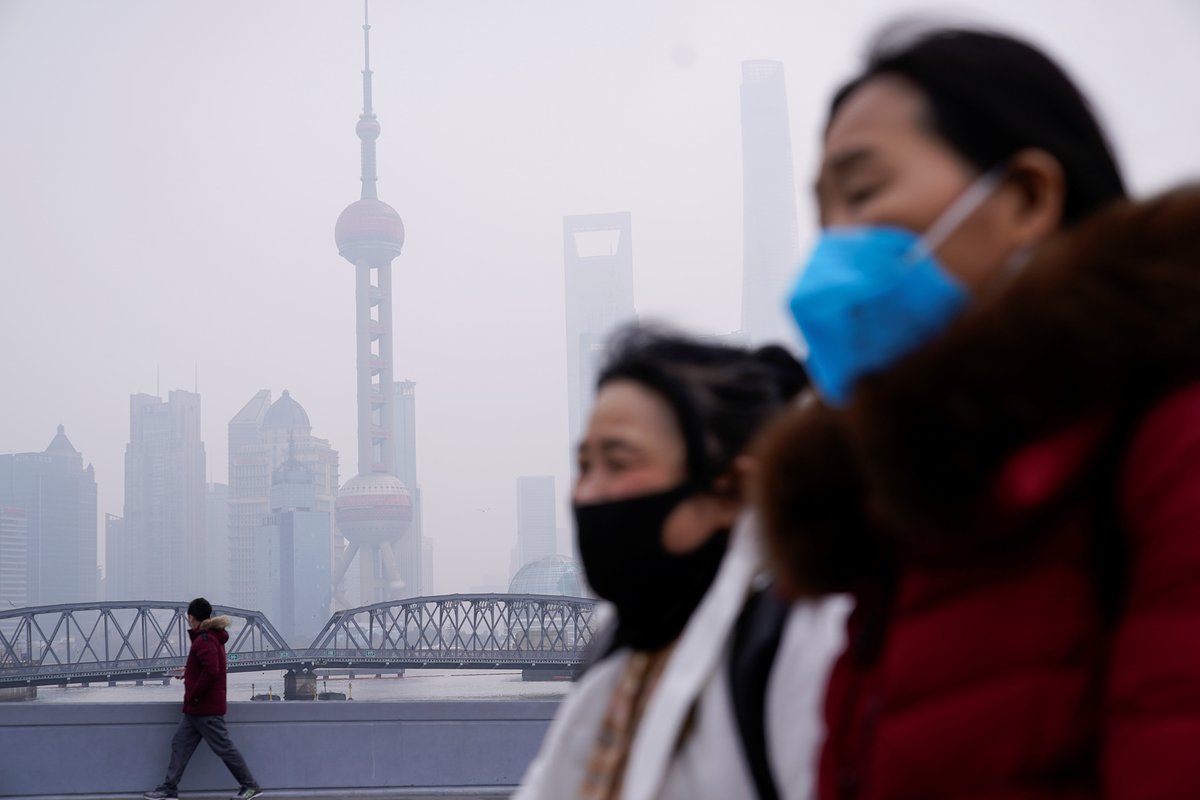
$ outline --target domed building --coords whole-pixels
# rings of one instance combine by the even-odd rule
[[[289,390],[284,389],[280,398],[269,406],[262,420],[262,428],[271,430],[286,429],[295,432],[303,431],[305,433],[311,433],[311,426],[308,415],[304,409],[290,394]]]
[[[512,578],[508,590],[510,594],[552,595],[572,597],[590,597],[580,563],[563,555],[553,555],[525,564]]]
[[[292,458],[311,474],[314,488],[313,512],[329,514],[328,546],[331,558],[342,551],[343,545],[333,527],[334,502],[339,484],[339,456],[327,440],[313,436],[309,414],[286,388],[273,403],[271,390],[259,390],[229,423],[229,574],[229,595],[232,605],[244,608],[262,608],[265,594],[259,592],[261,572],[255,547],[256,534],[271,511],[270,496],[275,471]]]

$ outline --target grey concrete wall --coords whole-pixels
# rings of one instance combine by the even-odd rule
[[[264,789],[339,789],[384,787],[515,786],[535,754],[559,703],[550,701],[356,702],[320,702],[230,703],[226,719],[233,739]],[[158,785],[166,770],[172,736],[180,717],[179,704],[44,704],[0,704],[0,797],[140,792]],[[221,762],[201,743],[179,788],[183,791],[235,789],[235,784]]]

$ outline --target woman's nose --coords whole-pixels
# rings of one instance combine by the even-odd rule
[[[573,502],[582,505],[597,502],[602,498],[602,491],[601,482],[593,470],[576,482],[572,495]]]

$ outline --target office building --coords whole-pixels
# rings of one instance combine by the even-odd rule
[[[741,109],[743,171],[743,258],[742,328],[753,346],[771,341],[784,342],[795,341],[796,335],[785,316],[785,297],[795,275],[798,259],[798,219],[784,68],[780,62],[757,60],[742,63]]]
[[[180,601],[203,595],[208,590],[207,573],[210,555],[207,545],[206,500],[206,457],[201,435],[201,399],[198,394],[181,390],[172,390],[166,402],[155,396],[135,394],[130,397],[130,437],[125,456],[125,503],[119,538],[107,548],[108,594],[115,599],[128,600]]]
[[[0,506],[0,610],[24,607],[28,605],[28,537],[27,516],[24,508]]]
[[[271,512],[254,536],[256,583],[258,587],[259,607],[294,648],[305,645],[316,635],[329,617],[331,605],[331,586],[330,511],[316,511],[316,484],[310,467],[290,457],[274,471],[269,503]]]
[[[66,436],[64,427],[59,425],[56,434],[43,452],[0,455],[0,507],[23,509],[25,524],[26,605],[32,605],[93,601],[97,598],[97,487],[92,464],[84,465],[83,458]],[[17,521],[13,517],[11,536],[16,537]]]
[[[574,451],[583,433],[594,397],[596,379],[605,359],[608,337],[620,325],[634,320],[631,216],[628,212],[564,217],[564,268],[566,337],[568,380],[568,431],[572,470],[575,462]]]
[[[314,487],[314,510],[331,515],[326,540],[332,559],[340,553],[331,518],[336,498],[339,476],[339,456],[327,440],[314,436],[308,413],[286,388],[273,403],[271,390],[263,389],[256,393],[228,424],[229,448],[229,481],[226,499],[228,510],[229,595],[231,605],[256,610],[264,603],[258,592],[255,538],[271,513],[270,497],[274,472],[290,457],[304,465],[312,475]]]
[[[554,556],[557,549],[556,496],[553,476],[522,476],[517,478],[517,551],[519,555],[518,570],[531,562]]]

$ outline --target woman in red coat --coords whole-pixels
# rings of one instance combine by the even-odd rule
[[[817,191],[824,231],[789,300],[809,349],[807,366],[819,395],[764,436],[761,496],[765,523],[786,584],[796,596],[848,591],[857,599],[848,641],[827,688],[827,739],[819,765],[822,800],[1082,798],[1182,798],[1200,796],[1200,188],[1182,189],[1141,204],[1127,200],[1114,158],[1084,98],[1059,67],[1034,48],[1004,35],[940,29],[880,47],[863,74],[838,93],[831,109]]]

